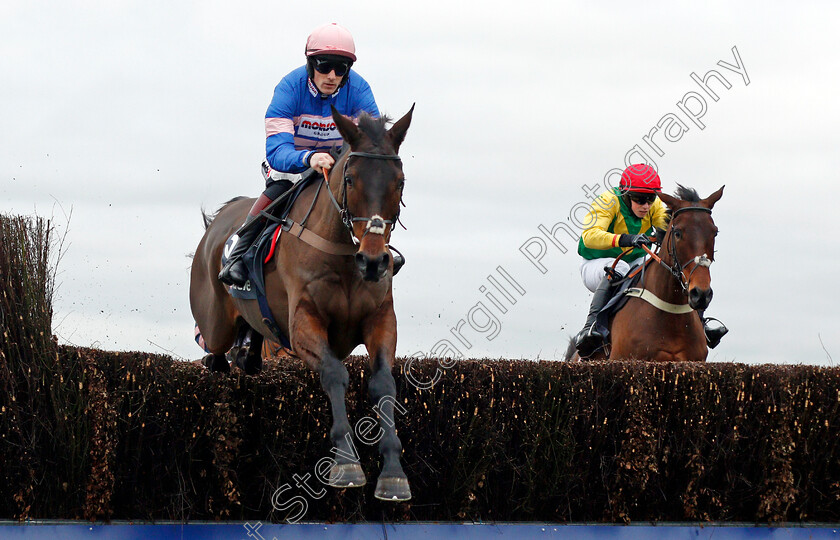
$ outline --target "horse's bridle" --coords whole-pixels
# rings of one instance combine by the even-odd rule
[[[387,225],[393,225],[399,219],[399,206],[396,215],[393,220],[386,220],[380,216],[376,215],[369,217],[355,217],[350,212],[347,203],[347,178],[346,171],[350,158],[355,157],[360,157],[372,159],[401,161],[400,155],[394,154],[376,154],[364,152],[350,152],[347,156],[344,161],[342,172],[342,204],[338,203],[330,188],[327,170],[323,170],[324,181],[328,187],[327,191],[332,202],[337,210],[344,225],[351,233],[354,243],[360,242],[353,233],[353,224],[356,222],[366,222],[367,224],[362,239],[369,233],[384,235]]]
[[[674,211],[671,217],[671,223],[667,249],[673,263],[670,267],[660,259],[662,265],[667,267],[680,284],[684,294],[687,296],[689,291],[688,287],[693,273],[700,267],[709,267],[713,261],[705,254],[696,256],[683,264],[680,264],[676,250],[676,245],[673,236],[674,229],[673,222],[680,213],[690,211],[699,211],[707,213],[711,215],[712,210],[708,208],[695,206],[681,208]],[[694,265],[686,278],[685,273],[686,268],[693,263]]]

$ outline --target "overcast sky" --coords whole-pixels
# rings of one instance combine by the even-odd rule
[[[416,102],[414,120],[401,151],[407,179],[402,229],[392,239],[408,260],[394,284],[400,355],[431,351],[438,341],[449,338],[468,357],[561,359],[568,340],[582,325],[591,295],[581,283],[573,241],[559,233],[565,254],[540,232],[569,218],[610,170],[624,167],[626,154],[638,144],[655,162],[668,193],[679,183],[696,188],[703,197],[727,185],[713,216],[720,230],[712,273],[715,296],[707,314],[723,320],[732,330],[708,358],[717,361],[831,364],[840,360],[837,278],[840,238],[836,232],[840,66],[836,29],[840,8],[836,3],[670,3],[481,2],[240,2],[84,1],[47,2],[6,0],[0,1],[0,213],[52,215],[68,241],[59,268],[54,327],[63,342],[114,350],[141,350],[198,359],[188,299],[189,257],[202,235],[200,208],[212,210],[235,195],[257,196],[263,187],[258,165],[264,156],[264,114],[278,80],[302,63],[305,38],[314,27],[333,20],[349,27],[357,42],[357,71],[370,82],[381,111],[398,118]],[[714,69],[728,82],[710,81],[717,102],[692,79]],[[673,142],[650,130],[670,117]],[[695,123],[679,103],[690,112],[706,111]],[[507,298],[495,288],[488,275],[505,289]],[[657,143],[661,156],[643,139]],[[461,340],[449,331],[460,326]]]

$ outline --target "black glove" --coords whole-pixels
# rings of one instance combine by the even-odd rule
[[[653,242],[658,245],[661,245],[662,241],[663,240],[665,236],[667,231],[658,227],[654,227],[654,232],[653,236],[654,236]]]
[[[636,235],[626,234],[620,234],[618,242],[618,247],[627,248],[631,247],[640,248],[643,246],[650,247],[652,244],[650,240],[647,236],[640,234]]]

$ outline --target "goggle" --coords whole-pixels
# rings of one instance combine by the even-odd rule
[[[313,59],[314,69],[318,72],[325,75],[333,71],[335,72],[336,76],[341,77],[345,75],[350,70],[351,63],[346,61],[340,61],[316,57]]]
[[[655,201],[656,197],[656,193],[643,193],[631,192],[627,194],[632,201],[640,205],[651,204]]]

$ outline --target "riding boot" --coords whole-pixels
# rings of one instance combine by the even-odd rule
[[[397,250],[391,246],[388,247],[393,253],[393,271],[392,275],[396,275],[405,263],[405,259],[403,255]]]
[[[595,324],[598,314],[608,302],[612,295],[611,283],[605,276],[602,280],[594,292],[589,311],[584,327],[575,338],[575,346],[578,352],[581,357],[588,357],[598,349],[603,343],[605,336],[598,331]]]
[[[704,310],[698,310],[698,313],[703,324],[704,332],[708,348],[711,349],[715,348],[720,342],[724,335],[728,334],[728,328],[717,319],[704,317]],[[719,325],[713,325],[709,323],[714,320]]]
[[[228,285],[244,286],[248,278],[248,270],[242,258],[260,231],[259,225],[263,220],[260,216],[260,212],[274,200],[263,193],[253,205],[244,223],[236,233],[238,237],[225,265],[221,270],[218,276],[219,280]]]

